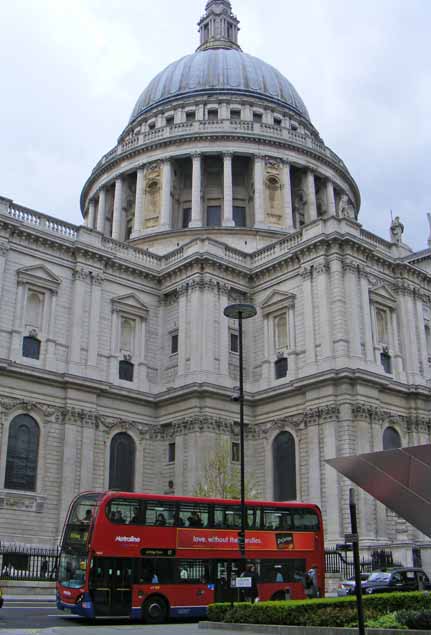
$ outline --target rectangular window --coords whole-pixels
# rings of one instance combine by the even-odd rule
[[[167,116],[165,120],[166,124],[166,126],[170,126],[174,125],[174,116]]]
[[[230,351],[236,353],[240,352],[239,351],[239,337],[237,333],[230,332]]]
[[[240,444],[236,442],[232,442],[232,462],[240,462]]]
[[[277,126],[281,127],[282,123],[282,119],[278,117],[274,117],[274,125]]]
[[[191,208],[183,208],[182,219],[182,228],[188,228],[191,220],[191,212],[192,212]]]
[[[175,461],[175,442],[171,443],[169,443],[168,448],[168,462],[170,463],[174,463]]]
[[[207,225],[208,227],[215,226],[221,226],[221,207],[219,206],[208,206],[207,209]]]
[[[187,111],[186,114],[186,122],[194,122],[196,119],[196,112],[194,111]]]
[[[390,354],[386,352],[382,352],[380,356],[381,364],[383,368],[385,373],[390,374],[392,373],[392,362]]]
[[[28,336],[23,338],[22,352],[22,356],[32,359],[39,360],[40,354],[41,343],[39,339],[32,336]]]
[[[130,361],[124,360],[119,361],[119,379],[124,381],[133,382],[134,378],[134,365]]]
[[[149,122],[148,127],[149,130],[154,130],[156,126],[155,122],[153,121],[151,122]]]
[[[216,109],[212,109],[208,110],[208,121],[218,121],[218,110]]]
[[[241,118],[241,111],[237,109],[232,109],[230,112],[230,119],[236,121],[240,120]]]
[[[184,527],[202,528],[209,526],[209,509],[208,505],[196,503],[180,503],[178,513],[177,526]]]
[[[178,333],[176,333],[171,335],[171,354],[177,354],[178,352]]]
[[[281,358],[277,359],[274,365],[275,367],[275,377],[277,380],[283,378],[287,377],[288,367],[288,360],[285,356]]]
[[[236,227],[245,227],[246,225],[246,208],[242,206],[234,206],[233,209],[233,219]]]
[[[253,113],[253,122],[256,123],[262,123],[263,119],[263,117],[262,113],[254,112]]]

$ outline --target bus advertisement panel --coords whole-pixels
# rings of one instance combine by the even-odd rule
[[[102,616],[121,616],[153,623],[162,622],[169,617],[204,616],[210,603],[246,599],[274,600],[304,598],[304,575],[309,568],[317,565],[319,593],[324,594],[324,549],[321,513],[316,505],[294,502],[284,503],[247,501],[246,560],[242,559],[238,546],[238,533],[241,523],[239,501],[113,492],[99,493],[86,492],[76,497],[72,503],[64,526],[57,587],[57,605],[59,609],[90,618]],[[238,590],[251,575],[254,591]]]

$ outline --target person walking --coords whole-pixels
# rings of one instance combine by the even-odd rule
[[[306,573],[304,579],[304,590],[305,594],[308,599],[319,598],[318,574],[317,573],[318,569],[317,565],[312,565],[310,569]]]

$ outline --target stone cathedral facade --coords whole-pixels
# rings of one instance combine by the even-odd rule
[[[402,224],[396,219],[389,242],[369,232],[359,223],[360,193],[344,162],[325,145],[295,87],[272,66],[243,52],[238,43],[239,23],[228,0],[209,0],[199,24],[200,48],[165,68],[144,90],[115,146],[100,159],[85,184],[80,198],[84,225],[75,226],[0,197],[0,535],[3,541],[55,544],[70,500],[79,490],[115,488],[162,493],[172,479],[177,494],[193,494],[210,453],[220,438],[232,448],[231,462],[238,461],[238,405],[231,397],[238,380],[238,324],[223,317],[224,306],[237,300],[255,303],[259,314],[244,323],[246,402],[246,461],[259,498],[312,500],[323,508],[327,544],[336,544],[349,531],[348,482],[325,463],[325,458],[430,442],[431,320],[431,250],[415,253],[402,242]],[[407,565],[412,561],[412,549],[421,550],[423,564],[431,566],[431,547],[425,537],[362,492],[358,519],[364,548],[392,546]]]

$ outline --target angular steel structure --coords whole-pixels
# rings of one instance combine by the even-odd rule
[[[340,457],[325,461],[339,472],[429,537],[431,537],[431,444],[417,446],[344,457]]]

